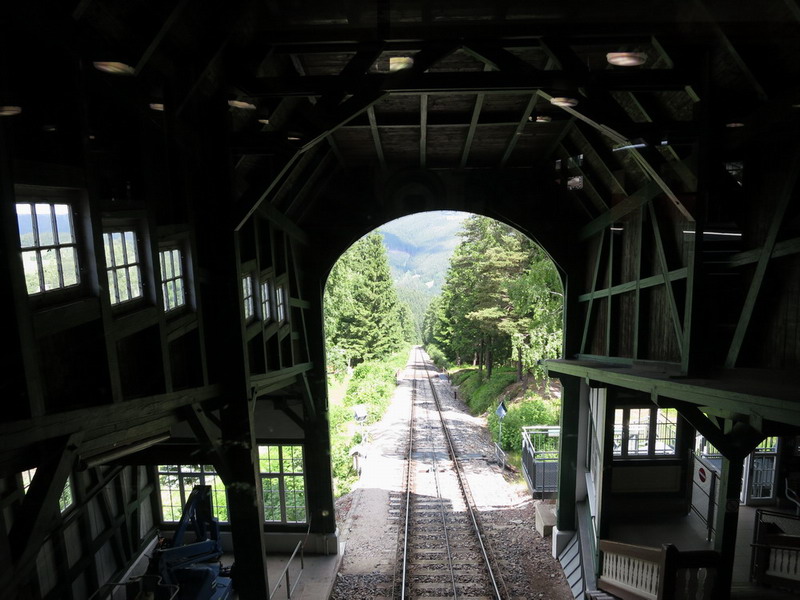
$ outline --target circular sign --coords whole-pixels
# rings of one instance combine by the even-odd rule
[[[707,477],[707,475],[705,469],[701,467],[698,472],[698,476],[701,482],[705,482]]]

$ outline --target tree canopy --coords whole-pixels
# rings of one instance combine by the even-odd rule
[[[471,362],[486,368],[489,377],[494,365],[516,362],[521,377],[522,370],[535,371],[538,359],[558,356],[561,349],[562,311],[563,292],[560,278],[554,265],[544,250],[517,231],[501,223],[485,217],[471,216],[464,224],[460,243],[453,255],[441,295],[432,302],[425,317],[423,336],[426,344],[438,347],[447,358],[457,363]]]
[[[413,342],[416,337],[413,315],[407,304],[399,301],[391,276],[385,248],[381,236],[374,232],[361,239],[345,252],[333,268],[326,284],[324,308],[325,330],[329,367],[335,371],[345,366],[353,366],[361,362],[386,356],[402,348],[403,344]]]

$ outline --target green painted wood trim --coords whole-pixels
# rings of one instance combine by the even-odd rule
[[[669,271],[667,266],[666,257],[655,210],[651,202],[648,207],[651,220],[663,282],[667,291],[672,318],[673,328],[675,333],[680,355],[682,358],[684,354],[683,337],[683,330],[671,282],[668,276]]]

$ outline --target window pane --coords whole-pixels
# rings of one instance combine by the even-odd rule
[[[281,521],[280,500],[279,478],[263,477],[262,482],[265,516],[265,521]]]
[[[72,478],[68,477],[65,486],[59,499],[59,506],[62,513],[69,508],[73,503],[73,499],[71,479]]]
[[[649,444],[649,433],[650,409],[645,408],[639,409],[631,408],[629,412],[628,437],[628,455],[637,455],[648,454]]]
[[[54,234],[52,224],[52,216],[50,204],[36,204],[35,208],[39,238],[39,245],[42,246],[55,244]]]
[[[59,272],[59,260],[58,251],[52,248],[46,250],[40,251],[43,273],[44,284],[45,290],[51,290],[61,287]]]
[[[59,244],[71,244],[75,242],[70,209],[69,205],[63,204],[54,204],[53,206],[54,210]]]
[[[657,410],[656,435],[654,450],[655,455],[674,455],[676,451],[677,415],[677,410],[673,408]]]
[[[111,232],[112,248],[114,259],[114,265],[119,266],[126,264],[125,259],[124,239],[122,232]]]
[[[34,294],[42,291],[39,276],[39,269],[37,259],[38,251],[26,251],[21,253],[28,294]]]
[[[31,204],[17,204],[16,208],[21,247],[24,248],[35,246],[35,235],[33,227],[32,213]]]
[[[130,231],[126,231],[124,234],[125,242],[126,264],[131,264],[137,262],[137,257],[138,257],[136,241],[135,237],[134,232]]]
[[[77,250],[73,247],[69,247],[60,249],[60,253],[64,286],[76,285],[79,281],[77,269]]]
[[[183,287],[182,279],[178,279],[174,281],[175,288],[174,297],[174,307],[185,305],[185,299]]]
[[[182,276],[182,264],[180,251],[176,249],[171,251],[172,262],[174,273],[176,277]]]
[[[112,237],[110,233],[103,234],[104,243],[104,247],[106,263],[107,267],[111,267],[114,266],[114,256],[112,250]]]
[[[286,446],[284,449],[284,469],[286,472],[297,473],[303,473],[303,463],[302,446]]]
[[[118,295],[118,302],[123,302],[130,299],[128,288],[127,274],[125,269],[119,269],[114,272],[114,276],[116,280],[116,284]]]
[[[142,289],[140,277],[140,270],[138,266],[133,266],[128,269],[128,273],[130,280],[131,289],[131,293],[133,298],[139,298],[142,294]]]
[[[622,454],[623,437],[624,409],[615,409],[615,417],[613,435],[613,453],[616,457]]]

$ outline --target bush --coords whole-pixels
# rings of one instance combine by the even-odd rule
[[[349,451],[361,442],[361,433],[353,418],[353,406],[361,404],[365,405],[367,412],[367,423],[375,422],[381,419],[390,402],[397,383],[396,372],[407,363],[408,350],[395,354],[381,361],[377,360],[361,363],[353,371],[342,404],[331,405],[328,414],[331,437],[331,462],[333,471],[335,494],[338,497],[349,492],[359,475],[353,470],[353,461]]]
[[[433,344],[429,344],[424,348],[430,358],[438,368],[445,370],[450,369],[450,364],[442,350]]]
[[[532,394],[519,402],[507,406],[507,413],[502,424],[502,439],[498,440],[502,449],[508,451],[518,451],[521,447],[521,430],[523,426],[536,425],[557,425],[559,421],[560,409],[560,402],[556,399],[547,399]],[[493,438],[497,441],[500,428],[498,418],[495,412],[491,411],[488,416],[488,422]]]

